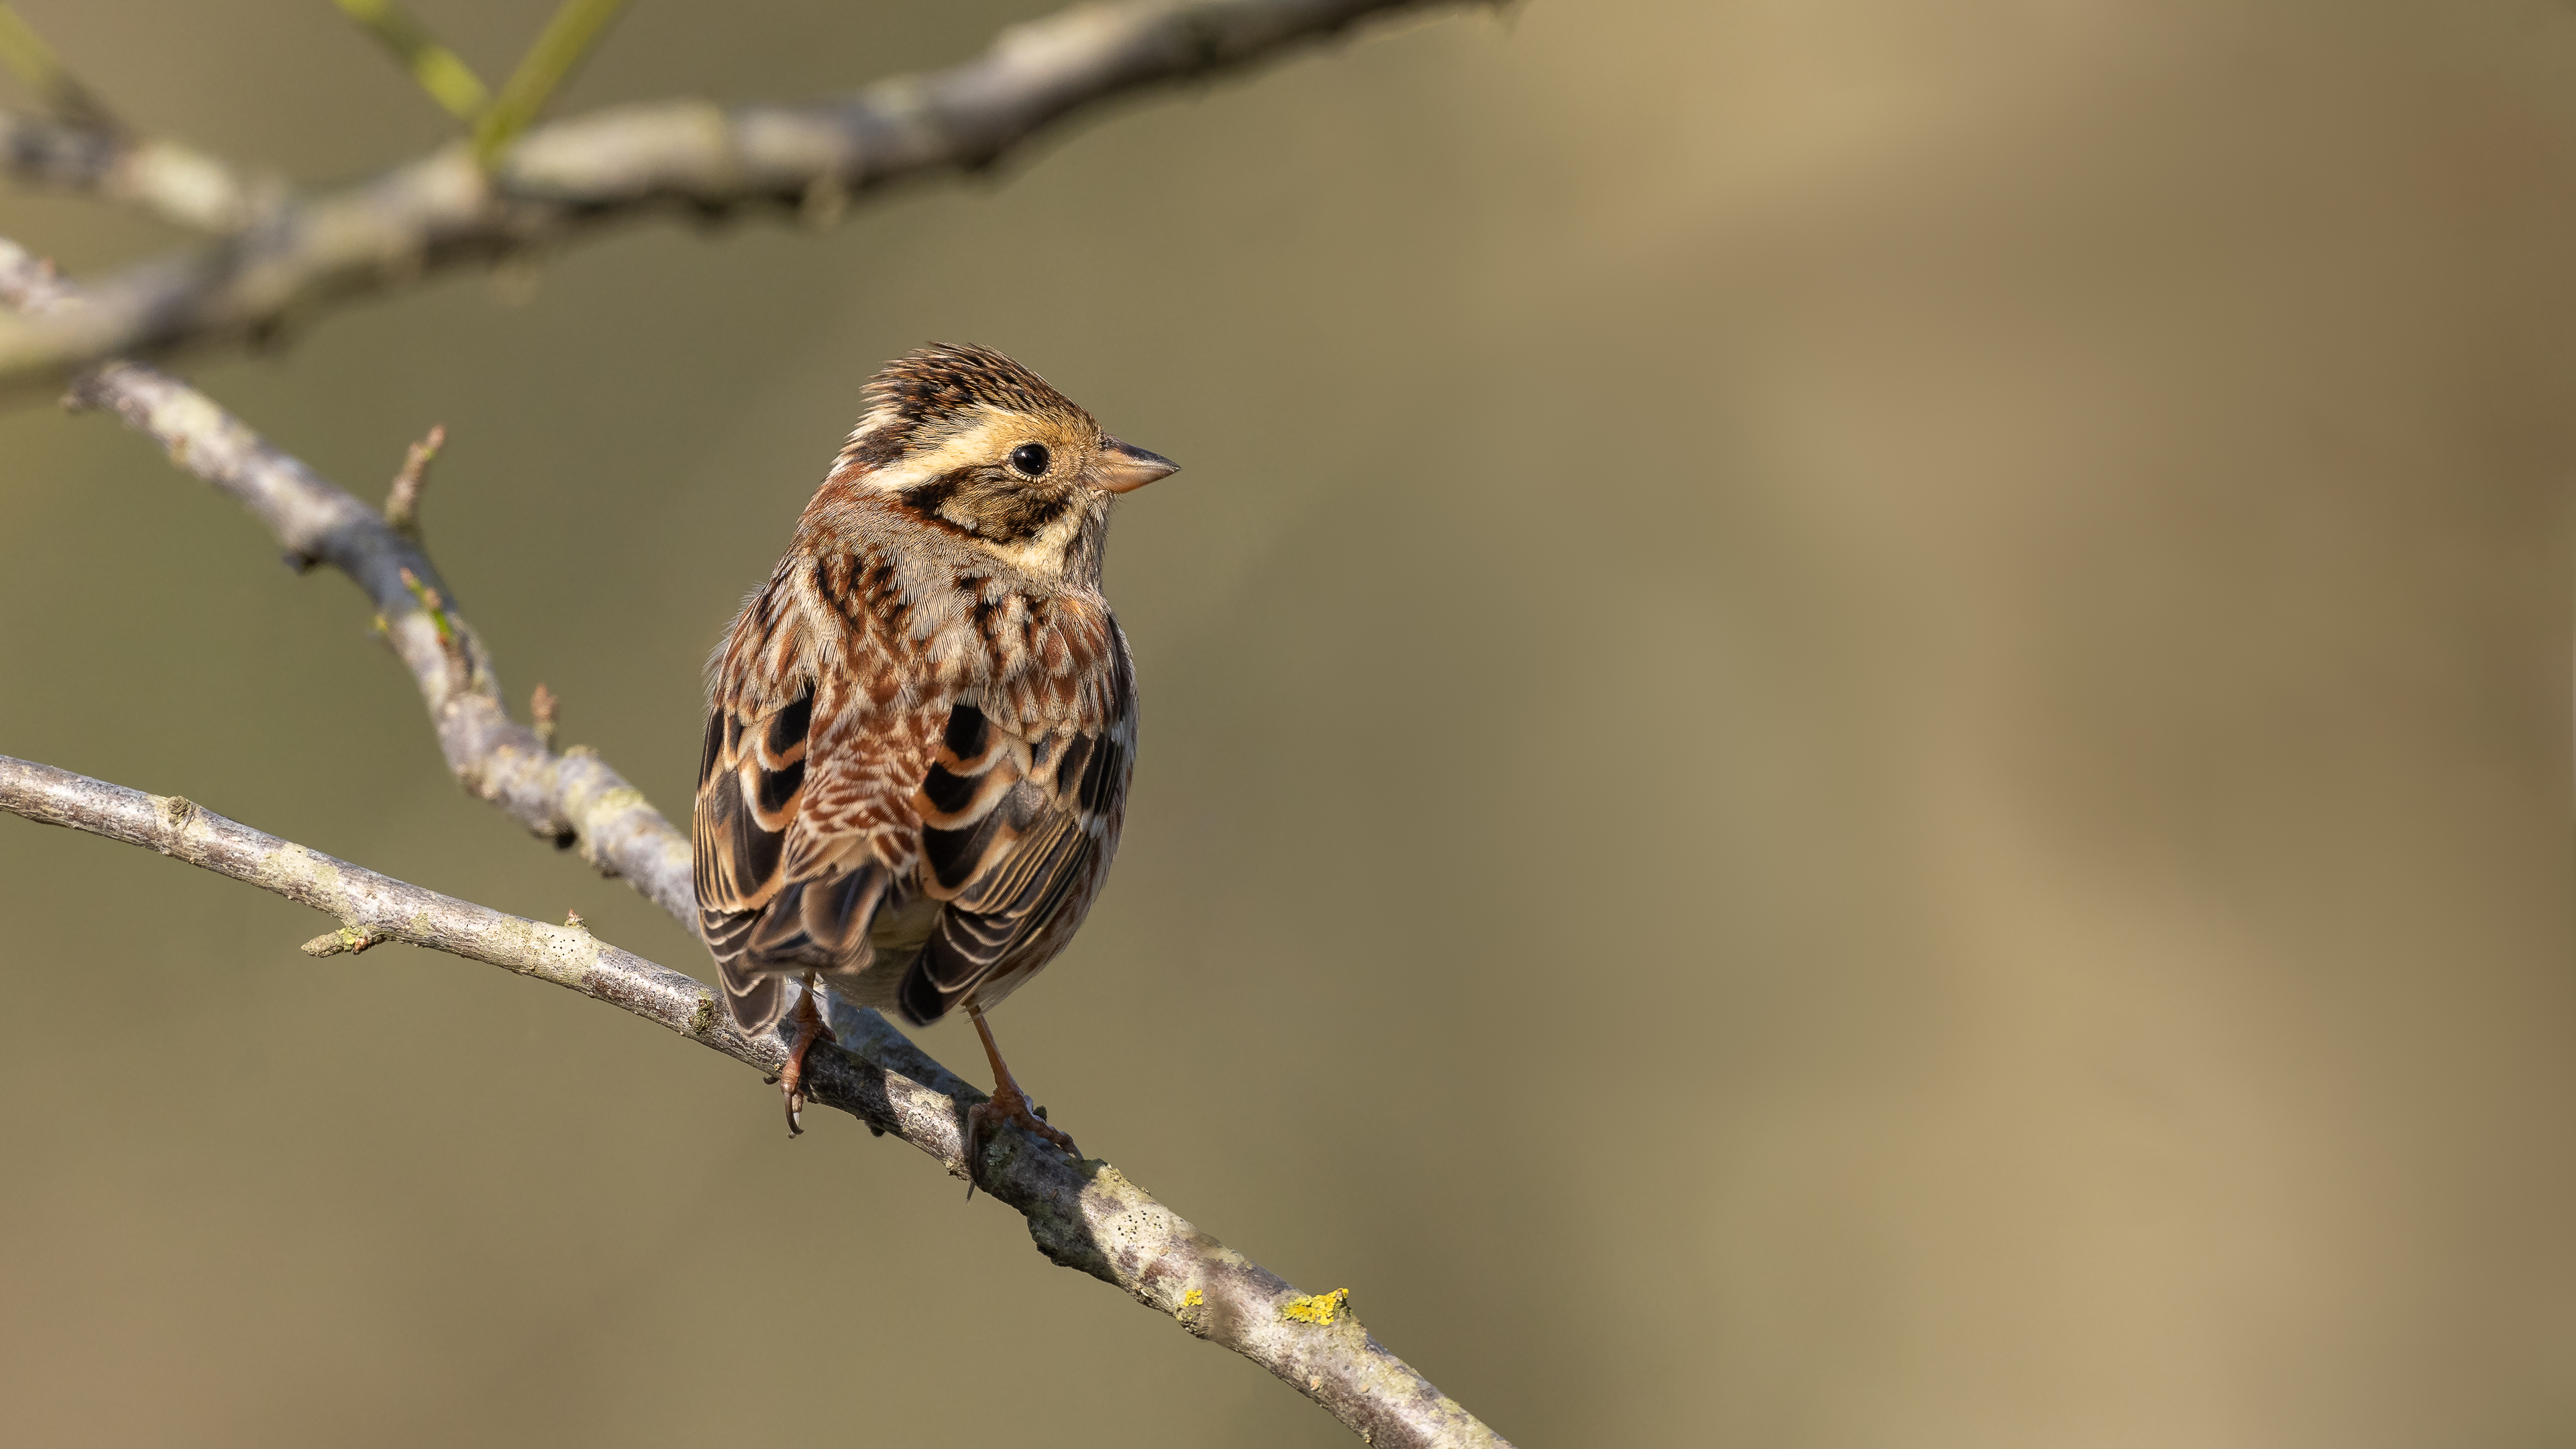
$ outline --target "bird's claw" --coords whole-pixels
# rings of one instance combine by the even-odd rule
[[[801,1135],[801,1109],[804,1104],[804,1095],[801,1084],[801,1061],[791,1060],[790,1067],[769,1081],[781,1086],[786,1118],[791,1138]]]
[[[970,1129],[975,1143],[979,1148],[989,1124],[997,1122],[1015,1123],[1069,1155],[1079,1158],[1081,1154],[1073,1139],[1066,1133],[1046,1122],[1043,1108],[1034,1108],[1021,1093],[1007,1089],[990,1100],[973,1105],[969,1110]]]
[[[786,1116],[791,1138],[802,1135],[801,1110],[807,1101],[803,1082],[807,1059],[816,1043],[826,1039],[838,1041],[818,1013],[809,1010],[798,1013],[799,1028],[795,1043],[780,1071],[766,1080],[781,1086]]]
[[[1007,1087],[992,1099],[974,1104],[968,1108],[965,1150],[969,1200],[976,1188],[975,1173],[982,1159],[984,1145],[991,1125],[1002,1122],[1015,1123],[1078,1161],[1082,1155],[1070,1135],[1048,1124],[1042,1108],[1033,1108],[1024,1095]]]

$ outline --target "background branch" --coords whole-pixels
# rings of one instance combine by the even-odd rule
[[[46,111],[42,116],[0,111],[0,170],[24,184],[85,192],[109,200],[135,205],[187,228],[228,234],[247,226],[258,208],[258,195],[230,166],[208,154],[168,140],[138,136],[70,71],[12,8],[0,2],[0,62],[16,73]]]
[[[188,229],[228,235],[247,227],[263,206],[261,192],[223,161],[179,142],[23,113],[0,111],[0,169],[22,184],[78,192],[137,207]]]
[[[1240,67],[1374,15],[1424,7],[1431,0],[1131,0],[1130,4],[1082,5],[1005,32],[983,56],[945,71],[884,81],[845,98],[805,105],[718,106],[693,100],[624,106],[531,129],[486,169],[467,145],[451,147],[339,192],[282,203],[237,239],[148,261],[87,287],[83,305],[0,319],[0,391],[55,385],[108,359],[269,332],[325,304],[412,283],[431,270],[536,248],[611,221],[672,209],[712,218],[761,202],[828,216],[843,198],[907,178],[984,169],[1041,128],[1113,96]]]

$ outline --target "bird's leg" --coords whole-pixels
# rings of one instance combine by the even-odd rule
[[[1038,1117],[1003,1061],[980,1007],[970,1003],[966,1009],[978,1032],[992,1069],[996,1088],[990,1100],[969,1109],[969,1139],[966,1144],[971,1184],[972,1168],[979,1157],[985,1124],[995,1119],[1013,1121],[1074,1157],[1081,1156],[1071,1137]]]
[[[792,1013],[796,1033],[791,1051],[776,1080],[781,1084],[791,1136],[801,1135],[801,1110],[805,1100],[802,1082],[807,1057],[817,1041],[829,1039],[838,1045],[817,1004],[818,983],[815,975],[808,973],[797,1004]]]

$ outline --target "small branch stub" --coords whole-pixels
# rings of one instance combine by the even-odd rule
[[[342,954],[359,954],[389,939],[383,933],[370,929],[343,927],[305,942],[301,948],[305,954],[316,957],[327,957]]]
[[[404,463],[393,480],[383,512],[387,525],[417,542],[421,537],[418,514],[420,496],[430,466],[444,446],[446,431],[443,424],[433,426],[421,440],[409,445]]]
[[[532,728],[540,744],[549,750],[553,748],[557,730],[559,703],[558,697],[543,682],[535,686],[531,699]]]

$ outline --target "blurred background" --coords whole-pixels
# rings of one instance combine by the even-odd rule
[[[981,182],[904,190],[818,235],[782,223],[628,228],[509,280],[466,274],[333,313],[272,355],[199,358],[187,370],[272,438],[368,498],[431,422],[452,430],[424,521],[513,698],[549,683],[565,722],[671,812],[688,805],[704,654],[775,558],[879,362],[931,337],[1003,347],[1185,473],[1121,503],[1108,581],[1142,669],[1145,746],[1120,866],[1080,941],[996,1020],[1017,1071],[1089,1149],[1309,1292],[1341,1287],[1383,1341],[1521,1445],[2529,1446],[2576,1443],[2576,910],[2571,910],[2570,472],[2576,434],[2576,16],[2557,3],[2147,0],[1536,0],[1411,18],[1243,79],[1112,106]],[[1018,1217],[842,1117],[790,1143],[757,1076],[570,994],[405,948],[311,961],[312,913],[134,849],[0,818],[0,1419],[18,1444],[1342,1444],[1344,1431],[1263,1372],[1032,1253]],[[460,793],[345,580],[288,574],[255,524],[108,420],[24,405],[0,415],[0,750],[172,794],[360,863],[707,972],[681,928]],[[308,184],[359,177],[440,143],[448,121],[324,0],[21,0],[24,17],[129,118]],[[666,96],[803,99],[965,56],[1046,4],[638,0],[560,108]],[[0,228],[84,272],[177,240],[88,202],[7,194]],[[531,0],[416,0],[487,78],[502,74],[551,8]],[[944,1024],[925,1045],[981,1081],[970,1031]]]

